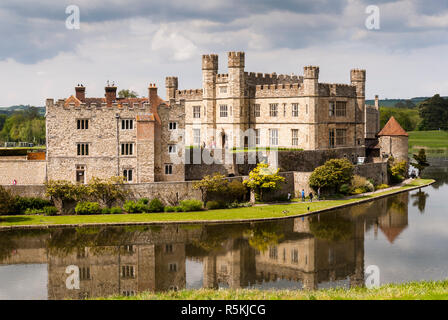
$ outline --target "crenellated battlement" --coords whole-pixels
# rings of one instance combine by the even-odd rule
[[[307,79],[318,79],[319,77],[319,67],[317,66],[305,66],[304,69],[304,78]]]
[[[176,93],[176,99],[195,100],[202,100],[203,94],[203,90],[201,89],[189,89],[187,90],[177,90]]]
[[[244,68],[245,64],[245,53],[243,52],[228,52],[228,67],[231,68]]]
[[[228,74],[217,74],[216,77],[216,82],[219,83],[226,83],[228,82],[228,78],[229,78]]]
[[[356,95],[356,87],[352,85],[348,84],[328,83],[319,83],[319,95],[322,96],[346,97],[355,97]]]
[[[299,96],[299,88],[302,86],[298,83],[291,84],[280,84],[260,85],[256,85],[255,90],[255,97],[276,97]]]
[[[218,55],[216,54],[206,54],[202,55],[202,70],[213,70],[217,71],[218,69]]]
[[[352,69],[350,72],[351,80],[352,82],[355,81],[365,82],[366,80],[366,70],[364,69]]]
[[[79,103],[71,101],[68,99],[59,99],[55,104],[53,99],[47,99],[47,107],[52,108],[57,108],[63,110],[82,110],[103,109],[108,111],[111,110],[131,110],[150,110],[150,105],[148,101],[130,102],[113,102],[109,107],[105,101],[100,101],[84,103]]]
[[[258,85],[281,84],[286,84],[303,83],[303,76],[281,74],[277,75],[276,73],[257,73],[251,72],[249,73],[245,72],[246,78],[249,85]]]

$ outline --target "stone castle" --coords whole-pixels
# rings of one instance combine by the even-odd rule
[[[319,83],[319,67],[305,66],[303,76],[253,73],[245,71],[245,52],[228,52],[228,73],[218,73],[218,54],[202,55],[202,89],[179,90],[177,77],[166,77],[166,99],[162,99],[155,84],[149,84],[147,97],[135,98],[121,98],[117,96],[117,87],[109,84],[105,87],[105,96],[97,98],[86,97],[86,87],[79,85],[75,88],[75,94],[65,99],[46,99],[47,146],[43,161],[16,163],[18,159],[0,164],[7,169],[11,168],[0,183],[9,184],[14,179],[20,184],[41,184],[49,180],[67,180],[86,184],[92,177],[107,178],[114,175],[123,176],[131,184],[162,182],[175,182],[198,179],[217,171],[229,176],[246,176],[253,166],[236,164],[235,158],[241,154],[230,155],[230,163],[205,165],[202,160],[191,166],[192,154],[208,150],[214,156],[240,148],[248,148],[245,153],[247,161],[249,150],[279,150],[279,167],[284,171],[307,172],[300,180],[305,181],[310,172],[328,159],[345,157],[356,164],[360,158],[372,163],[383,162],[381,158],[393,152],[387,146],[393,140],[381,139],[378,143],[379,121],[378,96],[373,106],[365,105],[366,70],[356,69],[350,70],[350,84]],[[394,153],[398,152],[399,157],[407,153],[407,138],[394,140]],[[371,168],[366,175],[384,183],[384,168]],[[256,162],[261,161],[267,157],[257,155]]]

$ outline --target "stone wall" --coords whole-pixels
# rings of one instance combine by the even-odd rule
[[[374,180],[375,184],[375,185],[382,184],[387,184],[389,183],[388,179],[387,168],[387,162],[383,162],[379,163],[368,163],[361,165],[356,165],[355,168],[354,173],[357,175],[363,176],[363,177]]]
[[[46,161],[38,160],[26,160],[26,155],[25,157],[13,159],[8,159],[9,157],[0,158],[0,185],[11,185],[15,179],[18,185],[33,185],[44,184],[46,177]]]

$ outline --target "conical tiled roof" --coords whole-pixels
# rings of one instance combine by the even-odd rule
[[[402,128],[396,119],[392,116],[383,128],[378,134],[378,136],[408,136],[407,132]]]

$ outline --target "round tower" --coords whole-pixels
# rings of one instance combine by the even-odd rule
[[[379,141],[380,151],[383,156],[390,157],[392,156],[395,160],[399,161],[403,161],[409,162],[408,153],[408,136],[407,132],[403,129],[394,117],[391,117],[382,130],[378,134]]]

